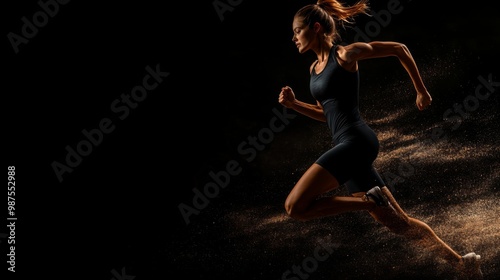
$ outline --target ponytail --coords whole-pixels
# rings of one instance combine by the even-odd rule
[[[359,14],[364,14],[368,15],[369,7],[368,0],[360,0],[354,4],[349,6],[345,5],[341,2],[336,0],[318,0],[317,5],[327,12],[328,14],[332,16],[334,20],[338,22],[342,25],[345,23],[350,24],[354,22],[354,17]]]
[[[341,38],[337,31],[336,26],[338,24],[344,28],[346,24],[350,24],[354,23],[354,17],[359,14],[364,14],[368,15],[369,9],[368,0],[359,0],[354,4],[349,6],[344,4],[338,0],[318,0],[317,4],[310,4],[303,7],[296,12],[295,17],[300,17],[305,25],[307,25],[312,28],[315,22],[320,23],[324,29],[325,33],[324,35],[334,41]]]

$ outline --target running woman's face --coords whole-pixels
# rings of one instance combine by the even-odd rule
[[[304,24],[301,18],[295,17],[293,21],[292,27],[293,29],[293,35],[292,40],[296,45],[298,49],[299,53],[303,53],[310,49],[312,44],[315,37],[314,34],[315,32],[308,27],[308,26]]]

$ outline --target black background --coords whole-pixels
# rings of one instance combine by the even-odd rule
[[[112,279],[112,270],[120,271],[122,267],[138,279],[172,279],[176,273],[200,279],[215,277],[222,279],[270,279],[257,267],[235,272],[221,261],[236,257],[213,253],[220,267],[204,264],[211,256],[193,253],[193,263],[184,263],[177,253],[185,255],[193,246],[181,247],[186,242],[201,241],[197,248],[226,246],[212,243],[214,236],[224,236],[225,232],[212,232],[210,225],[217,215],[238,209],[238,205],[269,205],[280,211],[289,186],[270,194],[259,180],[279,180],[262,171],[277,166],[260,159],[243,166],[243,174],[232,179],[233,187],[223,190],[200,215],[192,215],[192,224],[186,225],[178,209],[180,203],[191,203],[194,188],[202,189],[204,184],[210,181],[209,172],[223,170],[230,159],[245,162],[236,147],[268,125],[274,109],[283,110],[277,101],[279,90],[285,83],[295,88],[303,100],[311,101],[307,91],[308,67],[314,58],[311,54],[299,55],[292,41],[291,25],[294,12],[309,1],[243,1],[224,13],[221,21],[211,1],[184,2],[158,1],[106,2],[72,1],[59,7],[59,12],[15,53],[7,35],[10,31],[21,35],[22,17],[30,19],[41,8],[35,0],[4,4],[2,17],[4,21],[4,67],[3,102],[5,110],[4,145],[6,165],[16,165],[17,228],[17,274],[53,278]],[[498,74],[500,23],[492,5],[477,1],[468,6],[453,1],[411,1],[401,1],[403,12],[395,16],[371,40],[398,40],[409,47],[417,61],[438,65],[434,71],[449,74],[451,83],[461,78],[460,85],[449,85],[446,80],[436,81],[434,86],[463,88],[458,96],[446,95],[434,102],[443,109],[466,96],[477,82],[477,75]],[[81,131],[95,129],[103,118],[111,118],[115,127],[71,173],[64,173],[62,183],[57,178],[51,164],[56,161],[64,164],[67,145],[74,147],[85,138]],[[142,83],[146,66],[157,67],[170,74],[122,121],[110,109],[110,104],[123,93],[129,94],[133,87]],[[389,59],[377,62],[365,61],[362,74],[367,82],[406,79],[398,64]],[[304,118],[299,117],[286,129],[299,129],[311,123]],[[371,4],[373,11],[385,10],[388,1],[378,1]],[[266,149],[276,149],[294,140],[284,139],[272,143]],[[356,26],[361,28],[374,19],[361,16]],[[454,58],[453,63],[443,67],[451,53]],[[352,33],[345,32],[346,43],[352,40]],[[292,169],[291,159],[280,166]],[[6,245],[4,238],[1,242],[3,259]]]

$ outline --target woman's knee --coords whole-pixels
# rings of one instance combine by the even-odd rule
[[[304,216],[305,212],[303,207],[301,207],[296,203],[291,200],[292,199],[287,199],[285,202],[284,207],[288,216],[296,220],[305,220]]]
[[[302,176],[289,194],[285,202],[284,207],[288,215],[292,218],[299,220],[304,220],[311,219],[306,217],[310,214],[309,211],[316,198],[320,195],[338,187],[338,182],[331,174],[331,173],[315,162]]]

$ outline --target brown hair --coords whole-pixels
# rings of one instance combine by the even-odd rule
[[[369,15],[368,13],[369,9],[368,0],[358,0],[355,4],[348,6],[337,0],[318,0],[317,4],[310,4],[303,7],[296,12],[295,17],[300,17],[305,25],[308,25],[311,29],[316,21],[324,28],[325,36],[330,37],[334,41],[340,38],[336,26],[337,22],[340,26],[345,27],[345,24],[350,24],[354,22],[354,17],[359,14],[364,14]]]

